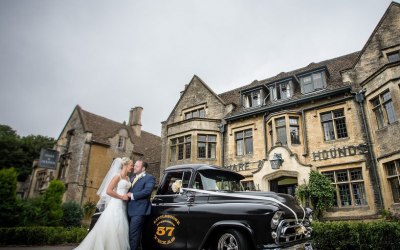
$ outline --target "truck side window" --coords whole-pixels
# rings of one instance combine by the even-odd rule
[[[191,172],[189,171],[180,171],[178,172],[174,172],[166,173],[166,175],[164,179],[164,182],[162,183],[158,193],[158,195],[171,195],[179,193],[179,188],[181,187],[183,188],[188,187],[189,179],[190,181]]]
[[[202,183],[201,177],[199,173],[196,175],[196,176],[193,188],[202,190],[204,189]]]

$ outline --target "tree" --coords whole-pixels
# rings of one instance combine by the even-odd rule
[[[8,227],[15,226],[17,222],[18,214],[16,211],[17,207],[16,189],[17,183],[17,173],[13,167],[8,169],[1,169],[0,172],[0,227]]]
[[[18,172],[17,167],[21,165],[23,161],[24,155],[23,151],[20,146],[20,138],[12,128],[6,125],[0,125],[0,168],[8,168],[15,167]]]
[[[316,171],[311,171],[309,177],[309,183],[300,185],[296,190],[296,196],[303,205],[310,199],[312,206],[314,210],[314,214],[317,219],[321,218],[325,210],[333,206],[334,199],[335,189],[332,185],[330,180],[322,174]]]
[[[40,153],[42,148],[52,148],[55,142],[54,139],[46,136],[38,135],[29,135],[21,138],[20,143],[21,148],[24,154],[23,162],[21,162],[18,179],[20,181],[24,181],[31,172],[32,168],[32,164],[33,160],[40,158]]]
[[[62,203],[62,197],[65,190],[64,182],[57,180],[51,181],[49,186],[46,190],[43,196],[41,207],[41,224],[49,226],[57,226],[61,224],[61,220],[63,216],[63,210],[61,205]]]
[[[32,168],[32,163],[34,160],[39,158],[41,148],[52,148],[55,142],[53,138],[48,137],[39,135],[30,135],[22,138],[9,126],[0,124],[0,168],[8,168],[12,167],[16,168],[18,181],[25,181],[27,177],[31,172]]]

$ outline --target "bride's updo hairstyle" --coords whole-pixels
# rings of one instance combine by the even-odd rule
[[[121,168],[126,165],[130,163],[129,162],[132,160],[128,157],[123,157],[121,160],[121,164],[122,162],[121,167]]]

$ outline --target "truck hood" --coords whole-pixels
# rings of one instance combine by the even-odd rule
[[[258,203],[276,207],[278,209],[285,212],[285,218],[292,218],[298,221],[302,221],[305,216],[305,212],[304,208],[298,205],[294,197],[290,195],[286,194],[270,192],[247,192],[249,191],[241,192],[230,192],[210,191],[185,188],[183,190],[192,191],[198,193],[207,194],[209,195],[208,200],[213,201],[237,202],[250,203]]]

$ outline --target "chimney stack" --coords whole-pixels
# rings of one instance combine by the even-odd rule
[[[135,107],[130,110],[129,123],[129,125],[132,129],[134,133],[134,135],[140,137],[141,135],[141,125],[142,127],[141,120],[141,116],[143,109],[142,107]]]

